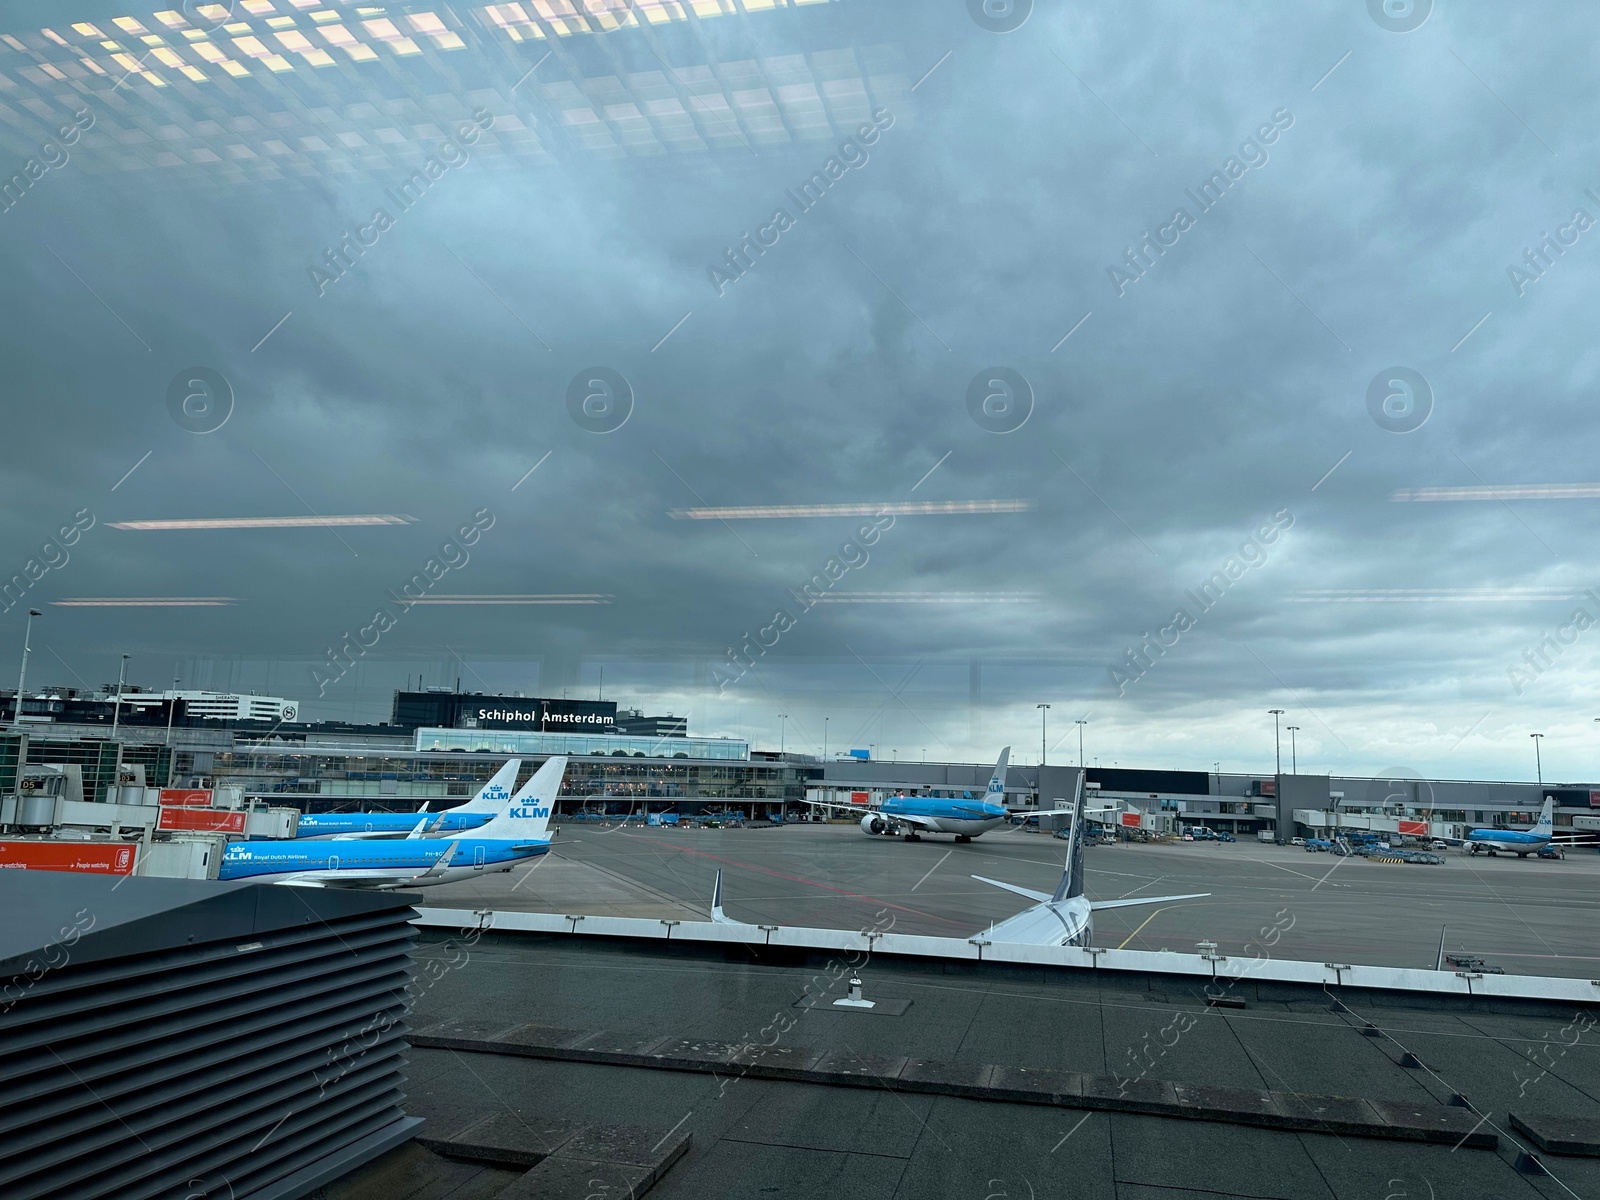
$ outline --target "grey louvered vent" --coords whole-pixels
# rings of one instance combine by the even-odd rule
[[[216,1200],[286,1200],[303,1195],[411,1137],[421,1123],[402,1112],[413,929],[408,901],[391,895],[279,886],[11,871],[0,875],[0,1195],[8,1200],[173,1197]]]

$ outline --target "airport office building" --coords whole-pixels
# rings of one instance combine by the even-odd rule
[[[509,757],[523,757],[525,775],[550,754],[570,755],[560,810],[621,813],[674,812],[688,816],[742,812],[749,817],[808,817],[807,797],[868,805],[899,792],[982,796],[993,763],[883,762],[847,755],[825,762],[813,755],[753,751],[743,740],[690,736],[683,716],[648,716],[610,702],[463,693],[445,689],[396,692],[390,720],[378,725],[239,718],[262,707],[243,699],[188,706],[180,698],[117,706],[116,738],[110,737],[114,706],[102,696],[87,704],[45,704],[48,688],[26,698],[24,725],[0,732],[0,795],[15,791],[16,762],[84,764],[85,799],[101,800],[121,767],[138,765],[149,785],[207,783],[310,811],[359,808],[407,810],[427,801],[434,810],[468,797]],[[1088,767],[1086,780],[1103,802],[1150,817],[1145,828],[1203,826],[1244,836],[1280,829],[1284,838],[1322,831],[1296,820],[1296,814],[1380,814],[1463,825],[1527,826],[1535,821],[1544,795],[1557,800],[1557,826],[1600,829],[1600,787],[1522,783],[1168,771]],[[1007,778],[1007,802],[1015,806],[1067,802],[1076,792],[1076,765],[1012,766]],[[14,697],[0,694],[0,712],[13,706]],[[280,713],[294,701],[271,698]]]

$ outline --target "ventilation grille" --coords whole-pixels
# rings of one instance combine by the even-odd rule
[[[79,964],[61,944],[35,955],[32,968],[0,985],[0,1192],[7,1200],[184,1197],[229,1200],[297,1196],[409,1136],[419,1123],[401,1112],[411,965],[412,909],[399,907],[253,933],[248,939],[177,944],[156,951]]]

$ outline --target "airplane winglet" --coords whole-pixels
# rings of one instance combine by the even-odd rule
[[[439,858],[429,869],[418,876],[411,882],[415,883],[434,878],[442,877],[459,847],[459,842],[451,842]]]
[[[714,884],[711,911],[711,918],[714,923],[725,924],[739,924],[727,917],[722,905],[723,885],[723,871],[719,868],[716,872]]]

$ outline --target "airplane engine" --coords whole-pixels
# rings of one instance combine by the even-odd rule
[[[864,833],[871,835],[883,834],[887,828],[887,824],[880,816],[869,814],[862,818],[860,825]]]

